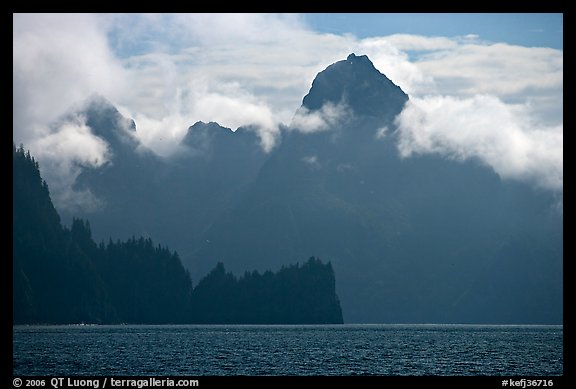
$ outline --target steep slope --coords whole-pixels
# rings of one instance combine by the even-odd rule
[[[110,162],[100,168],[84,168],[76,181],[76,190],[89,190],[102,204],[99,209],[72,210],[60,209],[63,218],[67,223],[75,216],[91,219],[96,239],[120,238],[127,239],[134,235],[149,237],[157,241],[162,241],[182,254],[182,259],[186,263],[201,234],[229,204],[234,198],[256,175],[266,156],[259,146],[257,134],[249,128],[240,128],[234,132],[215,123],[197,123],[190,127],[181,144],[181,152],[171,158],[160,158],[141,145],[133,134],[136,130],[133,122],[120,114],[112,105],[100,98],[88,102],[83,113],[93,134],[105,140],[111,154]]]
[[[275,274],[269,271],[261,275],[257,272],[247,273],[240,279],[226,273],[222,264],[217,265],[193,290],[189,273],[183,267],[178,254],[159,245],[155,246],[151,239],[133,237],[125,241],[93,242],[90,223],[74,217],[70,229],[60,225],[60,219],[52,204],[47,185],[40,176],[38,163],[22,148],[13,147],[13,324],[126,323],[162,324],[167,323],[284,323],[318,324],[342,323],[342,311],[335,290],[335,280],[332,266],[312,258],[301,267],[297,264],[284,269]]]
[[[40,176],[38,164],[23,148],[14,148],[13,155],[13,320],[14,324],[27,323],[115,323],[119,322],[142,323],[172,323],[190,321],[190,301],[192,287],[190,277],[183,267],[177,255],[162,247],[154,247],[151,240],[142,238],[97,245],[92,239],[89,223],[75,218],[70,229],[62,226],[58,215],[52,204],[47,186]]]
[[[39,322],[60,323],[109,320],[114,319],[115,313],[108,303],[102,279],[96,273],[93,264],[87,256],[72,240],[69,232],[61,227],[59,217],[52,204],[47,185],[40,176],[37,162],[21,148],[14,148],[13,153],[13,323]]]
[[[312,111],[320,110],[328,103],[336,104],[344,103],[352,106],[356,115],[364,119],[371,118],[375,120],[377,125],[395,117],[399,110],[408,99],[407,95],[396,85],[384,75],[377,70],[366,55],[357,56],[353,53],[344,60],[339,61],[329,66],[317,75],[308,94],[303,99],[302,107]]]
[[[559,323],[562,319],[562,216],[553,211],[553,197],[521,184],[503,181],[491,170],[472,161],[462,163],[435,156],[400,158],[396,149],[394,118],[401,110],[408,96],[373,67],[367,57],[352,55],[319,73],[301,108],[307,114],[321,113],[326,103],[343,105],[347,113],[327,129],[311,133],[295,129],[284,137],[283,142],[264,165],[255,181],[234,207],[207,232],[195,257],[196,268],[205,273],[218,260],[237,273],[249,268],[276,268],[304,255],[317,255],[332,261],[338,282],[338,290],[347,322],[456,322],[495,323]],[[382,138],[381,128],[387,129]]]
[[[268,155],[261,151],[255,133],[246,127],[233,131],[212,122],[192,124],[182,142],[183,152],[171,159],[162,159],[138,149],[130,134],[135,128],[112,107],[97,103],[87,115],[92,132],[106,140],[114,154],[111,163],[102,168],[84,171],[78,179],[78,188],[89,189],[106,204],[99,211],[78,215],[90,218],[98,239],[110,236],[126,239],[134,234],[148,236],[178,249],[196,281],[221,262],[238,275],[250,269],[274,270],[312,255],[331,260],[338,282],[337,287],[347,322],[464,322],[487,323],[561,323],[562,315],[563,216],[553,208],[554,195],[514,181],[503,181],[494,171],[476,161],[454,161],[435,155],[400,158],[397,149],[397,132],[394,120],[409,97],[375,67],[366,56],[351,55],[319,72],[279,145]]]

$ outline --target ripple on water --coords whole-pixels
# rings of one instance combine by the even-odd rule
[[[14,326],[13,331],[13,375],[309,375],[563,375],[563,326],[535,326],[345,325],[341,326],[80,326]]]

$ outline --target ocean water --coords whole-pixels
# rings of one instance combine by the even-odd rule
[[[513,376],[547,376],[563,374],[563,326],[439,325],[183,325],[151,326],[147,325],[87,326],[13,326],[13,372],[14,376],[31,375],[184,375],[188,376],[271,375],[368,375]]]

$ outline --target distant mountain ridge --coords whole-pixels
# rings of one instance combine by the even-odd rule
[[[181,144],[190,151],[170,160],[130,155],[103,168],[84,171],[78,181],[79,188],[90,189],[108,205],[95,213],[80,216],[91,218],[94,233],[104,238],[110,235],[122,238],[134,233],[152,237],[177,249],[194,278],[200,279],[219,261],[238,275],[249,269],[276,269],[310,255],[331,259],[338,282],[337,289],[347,322],[414,323],[562,323],[563,215],[552,210],[553,195],[513,181],[503,181],[492,170],[473,161],[457,162],[433,155],[402,158],[398,155],[395,119],[409,97],[374,66],[367,56],[351,55],[319,72],[296,115],[325,115],[328,107],[334,110],[322,129],[298,129],[298,121],[282,134],[282,142],[268,154],[261,151],[256,133],[243,128],[233,131],[214,123],[194,123]],[[125,230],[118,224],[125,220]]]
[[[255,271],[238,279],[226,272],[221,263],[193,289],[189,273],[183,267],[177,254],[159,245],[155,247],[151,239],[133,237],[124,242],[111,240],[97,244],[93,241],[90,224],[80,219],[73,219],[70,229],[61,226],[59,216],[52,204],[47,184],[40,176],[38,164],[30,153],[13,146],[13,324],[130,323],[159,324],[173,323],[316,324],[342,324],[342,312],[335,291],[335,280],[331,263],[325,264],[314,258],[309,259],[303,266],[293,265],[275,274],[269,271],[261,275]]]

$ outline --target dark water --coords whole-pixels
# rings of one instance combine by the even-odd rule
[[[13,326],[13,375],[309,375],[526,375],[563,375],[563,326],[487,326],[465,325],[351,325],[329,326],[249,326],[223,325],[200,326]]]

